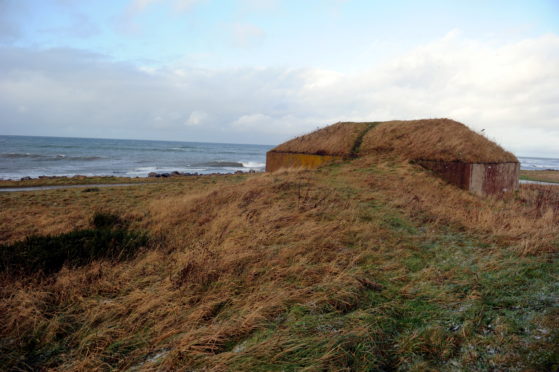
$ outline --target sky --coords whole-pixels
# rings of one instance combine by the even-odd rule
[[[464,123],[520,156],[559,157],[559,0],[505,1],[497,0],[395,1],[355,0],[0,0],[0,134],[268,144],[275,144],[338,121],[373,121],[447,117]]]

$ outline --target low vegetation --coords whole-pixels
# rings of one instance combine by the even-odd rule
[[[27,231],[31,234],[52,234],[49,224],[30,224],[35,220],[55,221],[70,218],[78,223],[59,224],[57,230],[62,234],[91,221],[92,210],[105,210],[126,221],[129,231],[143,231],[151,237],[149,247],[126,260],[95,259],[84,266],[67,264],[49,276],[3,277],[0,289],[0,362],[7,370],[189,370],[244,371],[401,370],[554,371],[559,365],[559,212],[559,187],[524,184],[518,192],[501,199],[482,199],[442,182],[421,168],[388,156],[334,163],[313,171],[294,170],[244,176],[204,177],[182,183],[147,185],[91,192],[54,190],[33,194],[1,195],[0,221],[9,222],[8,214],[23,223],[5,229],[1,241],[14,245]],[[44,199],[63,208],[59,212],[40,206]]]
[[[340,122],[315,131],[309,134],[297,137],[274,148],[272,151],[298,153],[304,153],[324,155],[332,155],[351,156],[355,149],[356,143],[361,141],[362,137],[367,130],[371,128],[374,123],[364,123]]]
[[[521,170],[520,175],[520,179],[524,180],[542,182],[555,183],[559,183],[559,171],[555,170]]]
[[[501,162],[519,162],[516,157],[482,135],[471,130],[463,124],[449,119],[425,119],[421,120],[377,122],[343,122],[334,124],[288,141],[276,147],[271,151],[328,155],[338,155],[350,157],[369,154],[398,156],[404,159],[413,160],[458,161],[472,163]]]
[[[456,161],[472,163],[499,162],[518,162],[516,157],[482,135],[471,130],[463,124],[449,119],[426,119],[424,120],[398,121],[383,122],[365,135],[361,149],[361,153],[365,154],[374,153],[387,153],[396,154],[407,159],[419,160]]]

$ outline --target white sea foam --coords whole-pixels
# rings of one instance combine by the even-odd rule
[[[246,161],[248,162],[241,162],[245,168],[259,169],[263,169],[265,167],[265,163],[250,161]]]

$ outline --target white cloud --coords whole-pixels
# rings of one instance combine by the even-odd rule
[[[160,0],[132,0],[129,5],[129,11],[133,13],[139,13],[145,11],[150,5],[162,1]]]
[[[174,3],[176,9],[181,12],[188,11],[192,9],[195,5],[205,0],[175,0]]]
[[[248,48],[257,46],[261,44],[267,34],[260,28],[254,25],[246,23],[236,23],[232,25],[232,32],[233,42],[235,46],[243,48]]]
[[[250,10],[273,10],[277,8],[279,6],[280,0],[240,0],[238,1],[242,4],[241,5]]]
[[[176,10],[181,11],[189,11],[195,5],[206,0],[131,0],[128,7],[127,12],[134,14],[137,14],[146,11],[152,4],[161,3],[166,3],[172,5]]]
[[[247,134],[262,133],[273,135],[291,136],[295,133],[300,134],[306,133],[310,129],[316,126],[316,122],[311,118],[304,118],[292,115],[287,115],[275,117],[259,113],[255,113],[251,114],[243,115],[231,122],[230,126],[236,131],[247,133]]]
[[[559,68],[559,36],[551,34],[501,45],[468,39],[455,32],[418,48],[373,69],[351,74],[321,69],[290,69],[254,68],[214,70],[189,68],[147,69],[110,61],[100,56],[67,49],[42,51],[8,48],[0,49],[0,132],[18,134],[68,135],[63,128],[77,126],[83,136],[106,136],[156,138],[245,143],[279,143],[291,137],[339,120],[377,120],[449,117],[465,123],[476,130],[484,129],[489,137],[519,154],[559,156]]]
[[[185,123],[185,125],[190,126],[197,126],[202,124],[208,119],[208,115],[206,112],[200,111],[193,111],[190,115]]]

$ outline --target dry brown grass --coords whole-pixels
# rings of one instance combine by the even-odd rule
[[[405,210],[412,215],[425,212],[431,219],[429,223],[455,224],[473,233],[483,233],[488,234],[498,241],[514,244],[520,254],[538,254],[544,252],[552,252],[557,250],[557,237],[559,233],[559,186],[521,185],[518,192],[506,194],[504,198],[481,198],[467,192],[457,192],[456,188],[442,180],[433,178],[431,174],[419,166],[403,163],[394,168],[391,162],[380,161],[380,176],[371,176],[368,181],[371,188],[379,191],[387,202]],[[353,166],[366,168],[370,164],[377,164],[379,159],[369,158],[356,159]]]
[[[258,176],[242,186],[224,187],[218,192],[205,192],[153,202],[149,209],[150,219],[143,222],[163,250],[150,252],[138,261],[108,267],[101,265],[61,272],[54,283],[23,285],[4,290],[0,307],[4,337],[21,337],[34,328],[46,329],[40,342],[52,343],[68,322],[76,322],[72,337],[73,344],[71,353],[65,356],[67,362],[61,369],[86,369],[110,366],[125,370],[140,356],[155,350],[150,345],[173,346],[162,367],[174,369],[177,365],[195,363],[198,359],[213,356],[216,363],[231,356],[225,353],[228,342],[245,337],[284,310],[290,303],[303,301],[316,285],[329,286],[334,283],[351,285],[345,290],[353,291],[352,286],[363,287],[344,272],[355,259],[350,251],[338,254],[349,220],[325,220],[323,216],[334,214],[336,210],[345,210],[350,219],[354,217],[346,200],[298,175],[285,173],[279,177],[268,175]],[[114,343],[132,344],[140,350],[123,358],[115,349]],[[50,318],[49,309],[64,309],[64,321]],[[338,306],[351,306],[351,296],[346,299],[341,291]],[[329,301],[328,295],[314,295],[314,301]],[[325,229],[331,233],[326,236],[320,235]],[[119,357],[112,356],[112,349]]]
[[[559,171],[555,170],[521,170],[520,175],[521,179],[536,181],[545,182],[555,183],[559,183]]]
[[[100,188],[77,188],[24,192],[0,192],[0,244],[13,242],[34,234],[44,235],[65,233],[71,230],[85,227],[95,211],[104,211],[118,214],[132,221],[143,217],[147,212],[147,206],[154,200],[192,193],[197,191],[217,188],[227,184],[236,183],[245,179],[244,175],[220,175],[218,176],[180,177],[168,182],[158,181],[148,184]],[[28,181],[21,182],[9,181],[9,187],[24,187],[31,186]],[[94,183],[105,183],[107,179],[92,178],[85,181],[86,185],[90,181]],[[48,182],[52,180],[36,180]],[[55,185],[60,181],[55,180]]]
[[[105,199],[98,198],[96,206],[125,205],[136,218],[134,226],[150,232],[153,247],[128,263],[96,262],[78,269],[65,269],[48,280],[8,281],[0,285],[0,346],[19,357],[18,350],[40,350],[33,356],[46,358],[39,365],[57,370],[192,370],[237,371],[262,370],[309,370],[432,369],[451,359],[465,369],[476,369],[479,361],[502,371],[517,366],[532,366],[526,358],[532,347],[553,351],[545,336],[536,346],[533,336],[522,336],[498,306],[514,313],[517,292],[506,293],[494,284],[517,289],[519,280],[518,266],[546,262],[546,253],[556,251],[559,227],[555,205],[556,188],[523,187],[518,195],[505,199],[481,199],[440,181],[421,168],[388,158],[360,158],[350,163],[333,165],[316,171],[286,171],[250,176],[245,183],[226,182],[208,190],[208,184],[184,185],[185,190],[162,188],[132,197],[120,189],[113,189]],[[533,317],[534,327],[553,330],[557,323],[553,311]],[[34,200],[12,200],[11,214],[30,213]],[[82,202],[69,197],[64,208],[90,217]],[[509,301],[492,308],[487,298],[502,296]],[[53,192],[50,204],[67,197]],[[522,289],[522,294],[538,296],[539,291]],[[494,273],[503,273],[501,280],[493,280]],[[498,348],[498,353],[487,352],[487,348]],[[531,306],[529,297],[521,309]]]
[[[339,122],[305,135],[295,138],[276,147],[270,151],[302,153],[325,155],[343,155],[347,156],[351,155],[355,142],[359,137],[367,128],[368,123]]]
[[[516,157],[485,137],[472,131],[465,125],[449,119],[427,119],[423,120],[401,121],[393,121],[381,123],[366,134],[361,147],[361,154],[384,153],[389,153],[413,160],[425,160],[458,161],[474,163],[493,162],[518,162]]]

